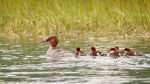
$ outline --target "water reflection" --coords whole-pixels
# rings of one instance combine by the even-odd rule
[[[99,84],[101,83],[106,84],[113,83],[118,84],[123,83],[127,84],[132,83],[139,83],[150,82],[149,77],[150,77],[149,73],[150,67],[150,46],[149,42],[146,42],[134,40],[111,39],[103,38],[97,38],[81,39],[80,41],[77,39],[67,38],[69,39],[65,40],[62,39],[60,45],[59,43],[58,48],[68,50],[74,52],[74,48],[77,46],[81,47],[83,51],[88,52],[90,51],[90,47],[95,45],[97,49],[106,53],[108,49],[115,46],[119,46],[122,50],[125,47],[130,47],[137,51],[141,51],[145,53],[147,55],[143,57],[121,57],[116,59],[109,57],[98,57],[94,58],[89,56],[85,56],[77,58],[73,57],[55,58],[53,58],[45,56],[45,54],[49,46],[48,44],[41,44],[39,40],[34,41],[30,40],[25,41],[27,40],[10,41],[6,39],[1,41],[0,42],[0,83],[6,83],[6,82],[11,84],[14,83],[40,83],[38,84],[45,83],[51,83],[64,84],[74,83]]]

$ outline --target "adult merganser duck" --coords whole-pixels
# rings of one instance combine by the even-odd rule
[[[125,48],[124,50],[128,57],[129,56],[143,56],[145,55],[141,52],[134,52],[130,50],[132,49],[129,48]]]
[[[96,51],[96,48],[95,47],[91,47],[91,51],[90,56],[106,56],[106,54],[103,54],[103,52]]]
[[[79,56],[86,56],[86,52],[85,54],[83,51],[82,52],[80,47],[76,47],[76,51],[75,55],[76,57]]]
[[[72,56],[76,56],[74,54],[68,51],[61,50],[57,50],[56,47],[59,41],[57,37],[58,36],[52,36],[50,37],[45,41],[42,42],[49,42],[50,44],[50,46],[47,52],[47,56],[54,56],[61,57]]]

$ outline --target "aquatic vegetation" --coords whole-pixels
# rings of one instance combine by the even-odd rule
[[[133,36],[138,35],[146,37],[150,36],[150,1],[148,0],[0,0],[0,36],[3,37],[10,37],[31,36],[48,36],[52,34],[55,35],[89,35],[93,34],[98,35],[106,35],[111,36],[109,35]]]

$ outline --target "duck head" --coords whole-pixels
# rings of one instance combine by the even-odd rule
[[[118,51],[117,48],[111,48],[110,51],[110,53],[113,53]]]
[[[50,36],[49,39],[48,37],[46,41],[42,41],[45,42],[49,42],[50,44],[50,46],[55,47],[56,47],[59,41],[57,37],[58,36]]]
[[[91,50],[92,52],[96,52],[96,48],[95,47],[91,47]]]
[[[76,51],[80,51],[81,50],[80,47],[76,47]]]
[[[126,53],[131,52],[131,49],[129,48],[125,48],[124,50]]]
[[[114,47],[119,51],[119,47],[118,46]]]

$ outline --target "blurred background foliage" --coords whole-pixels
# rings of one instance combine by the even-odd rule
[[[54,35],[74,35],[72,36],[86,35],[111,36],[109,35],[117,36],[115,35],[124,36],[138,36],[149,37],[150,35],[150,0],[0,0],[0,37],[11,37],[16,38],[22,36],[30,36],[35,37],[40,36],[45,37],[53,34]]]

